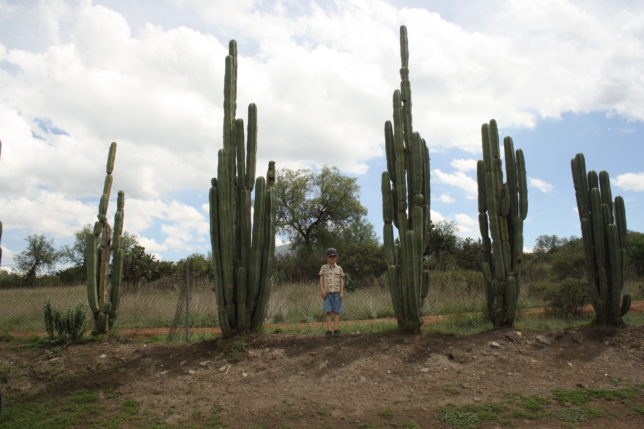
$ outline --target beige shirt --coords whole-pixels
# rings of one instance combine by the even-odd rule
[[[340,285],[344,275],[343,269],[338,265],[324,264],[320,270],[319,275],[323,277],[323,282],[325,290],[329,293],[340,292]]]

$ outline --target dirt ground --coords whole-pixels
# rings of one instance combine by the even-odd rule
[[[495,330],[461,338],[431,333],[408,335],[397,333],[350,335],[329,339],[323,337],[268,334],[233,340],[216,340],[191,344],[146,343],[122,338],[111,338],[103,342],[48,348],[30,347],[23,341],[0,342],[0,368],[6,368],[4,384],[0,384],[5,410],[24,401],[43,401],[80,389],[98,393],[98,401],[109,401],[116,397],[134,399],[140,406],[140,410],[156,417],[156,421],[171,427],[203,426],[233,428],[370,428],[498,427],[504,423],[473,420],[459,425],[444,418],[445,406],[482,405],[508,400],[508,393],[521,396],[539,395],[552,402],[555,389],[615,389],[639,385],[636,397],[599,404],[609,411],[576,425],[585,428],[629,428],[644,427],[644,341],[644,327],[613,329],[586,327],[555,333],[519,332],[515,330]],[[515,427],[576,427],[550,414],[537,419],[514,417],[510,423]],[[122,422],[121,427],[147,427],[139,419]],[[213,408],[218,415],[207,423],[202,416],[212,416]]]

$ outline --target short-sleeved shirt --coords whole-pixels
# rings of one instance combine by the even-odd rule
[[[343,268],[338,265],[325,264],[321,267],[319,275],[323,277],[325,291],[332,293],[336,292],[340,292],[340,287],[341,281],[344,276]]]

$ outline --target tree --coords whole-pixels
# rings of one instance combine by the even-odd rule
[[[61,250],[61,258],[65,261],[84,268],[87,248],[87,237],[93,233],[93,226],[87,223],[82,229],[76,232],[74,243],[70,246],[64,246]],[[121,244],[123,251],[128,251],[134,246],[138,244],[138,242],[135,235],[124,231],[121,237]]]
[[[342,175],[336,167],[325,167],[317,174],[305,169],[299,170],[283,169],[279,171],[274,190],[276,198],[277,214],[276,224],[278,233],[285,233],[292,241],[301,243],[304,247],[311,249],[325,231],[340,232],[356,222],[360,222],[367,211],[359,202],[357,179]]]
[[[34,234],[27,237],[27,248],[15,257],[15,262],[18,269],[25,273],[25,278],[27,285],[33,285],[37,274],[44,268],[51,269],[55,264],[61,258],[61,254],[55,249],[53,239],[49,240],[42,234]]]
[[[629,231],[627,237],[627,243],[625,251],[626,251],[627,260],[634,269],[636,274],[640,276],[644,275],[644,234],[639,232]]]
[[[561,238],[556,235],[541,235],[536,238],[534,249],[534,252],[538,254],[545,255],[555,252],[569,242],[569,239]]]
[[[439,269],[444,271],[447,268],[449,259],[456,253],[458,240],[455,234],[455,224],[450,221],[439,221],[435,223],[432,222],[430,232],[429,258],[430,264]]]
[[[130,285],[135,289],[139,286],[141,280],[144,279],[150,280],[153,278],[157,261],[154,255],[149,254],[145,252],[145,248],[137,243],[129,249],[124,251],[124,256],[123,279],[126,283]]]

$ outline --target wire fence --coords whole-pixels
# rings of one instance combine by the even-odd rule
[[[142,283],[136,287],[125,285],[122,292],[115,329],[125,333],[143,333],[149,335],[166,335],[171,340],[189,341],[196,332],[214,335],[218,322],[213,284],[205,278],[194,278],[188,270],[185,275],[170,277],[150,283]],[[453,315],[461,315],[460,320],[478,326],[484,323],[485,298],[481,273],[472,271],[433,272],[429,296],[422,309],[427,325],[441,322]],[[23,288],[0,290],[0,332],[43,332],[43,306],[49,301],[54,308],[64,310],[88,303],[85,284],[72,286]],[[322,300],[317,282],[277,283],[272,286],[265,323],[265,332],[301,332],[313,334],[324,331],[325,314],[322,309]],[[359,288],[345,291],[345,311],[341,316],[343,333],[374,332],[395,327],[394,312],[385,276]],[[519,326],[538,329],[549,303],[539,287],[529,283],[522,286],[519,303],[520,310]],[[633,311],[638,312],[637,300],[644,300],[644,281],[627,282],[627,290],[636,302]],[[555,315],[564,326],[588,323],[591,316],[573,318]],[[91,317],[88,312],[87,329],[91,329]]]

